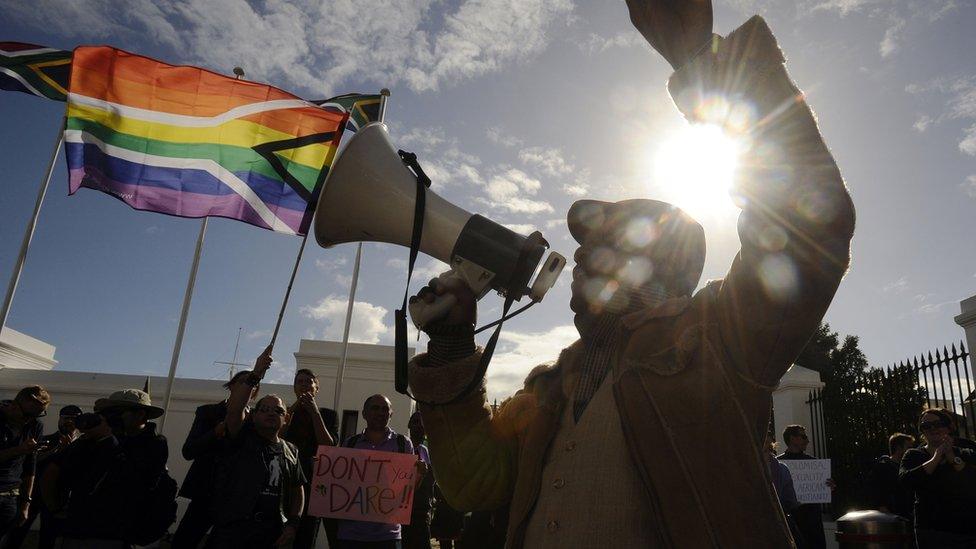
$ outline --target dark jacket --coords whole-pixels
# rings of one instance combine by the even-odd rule
[[[263,445],[271,444],[260,437],[255,431],[252,422],[245,422],[236,437],[229,437],[222,439],[214,479],[214,496],[211,505],[211,510],[215,525],[220,526],[251,518],[257,506],[260,492],[264,486],[266,469],[261,456],[261,449]],[[305,482],[296,447],[291,443],[281,439],[277,444],[285,459],[286,468],[282,473],[281,495],[279,509],[283,523],[289,518],[286,513],[291,503],[294,491]]]
[[[306,479],[310,482],[312,475],[312,463],[319,447],[315,437],[315,430],[310,418],[308,418],[303,409],[298,408],[281,437],[292,443],[296,446]],[[319,408],[319,413],[327,429],[335,441],[338,441],[338,434],[336,430],[336,421],[337,417],[336,412],[328,408]]]
[[[145,428],[135,436],[117,435],[120,449],[127,459],[132,465],[135,473],[148,485],[153,484],[166,469],[166,464],[168,460],[168,443],[165,437],[156,433],[156,423],[147,423]]]
[[[217,452],[221,449],[220,440],[214,431],[215,427],[225,419],[227,405],[226,400],[218,403],[202,405],[196,409],[194,421],[182,447],[182,454],[184,458],[192,462],[180,488],[179,495],[192,500],[198,497],[206,498],[212,496],[212,484],[216,466]]]

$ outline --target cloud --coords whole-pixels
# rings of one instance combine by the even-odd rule
[[[917,83],[908,85],[905,89],[907,93],[924,98],[932,98],[932,103],[939,106],[941,110],[935,117],[923,115],[917,119],[914,126],[917,131],[925,131],[931,126],[945,123],[949,121],[961,121],[964,125],[958,146],[960,152],[972,156],[976,156],[976,73],[974,75],[937,79],[929,83],[921,84]]]
[[[541,182],[522,171],[514,168],[510,168],[505,171],[490,177],[485,186],[488,198],[485,202],[495,209],[516,213],[535,214],[554,211],[552,205],[545,201],[532,199],[525,196],[534,196],[541,187]]]
[[[269,338],[271,335],[271,330],[258,330],[254,331],[245,331],[245,338],[249,340],[259,339],[264,338]]]
[[[551,176],[562,176],[574,172],[574,167],[564,159],[562,153],[559,149],[552,148],[530,147],[519,152],[519,158],[523,163],[538,168],[543,174]]]
[[[295,376],[296,366],[293,364],[286,365],[274,360],[263,381],[266,384],[273,384],[292,385]],[[271,394],[270,391],[262,390],[260,396]],[[287,397],[287,395],[279,394],[278,396]]]
[[[521,147],[523,143],[522,139],[515,136],[501,127],[499,126],[491,126],[486,131],[486,136],[491,142],[508,148],[515,147]]]
[[[190,57],[174,61],[195,63],[226,72],[238,64],[246,69],[249,78],[331,94],[344,84],[372,82],[387,85],[404,83],[415,91],[425,91],[499,71],[512,64],[524,63],[548,47],[554,27],[570,22],[573,10],[572,0],[463,0],[457,7],[433,0],[378,0],[367,5],[351,0],[316,2],[301,0],[274,0],[251,2],[244,0],[173,1],[159,6],[146,2],[62,2],[58,0],[38,0],[30,3],[14,2],[5,8],[19,24],[71,37],[102,39],[112,37],[151,42],[183,52]]]
[[[879,52],[883,58],[887,58],[897,50],[899,46],[898,41],[906,23],[904,19],[894,17],[892,23],[886,30],[883,38],[879,46]]]
[[[634,30],[623,31],[611,37],[602,36],[595,33],[590,33],[588,39],[577,43],[580,50],[590,54],[601,53],[612,48],[619,48],[642,47],[650,49],[650,46],[644,38],[639,33]]]
[[[976,199],[976,173],[967,177],[961,185],[962,188],[965,193],[972,198]]]
[[[882,291],[886,293],[902,293],[907,290],[909,285],[907,277],[904,276],[893,282],[888,283],[883,287]]]
[[[487,379],[489,398],[502,400],[521,388],[525,377],[531,369],[540,364],[556,360],[560,351],[578,339],[578,333],[574,325],[562,325],[550,329],[544,332],[526,333],[502,331],[499,337],[499,345],[488,370]]]
[[[389,330],[388,326],[383,321],[389,311],[384,307],[361,301],[354,301],[349,341],[376,344]],[[345,319],[349,299],[332,294],[326,297],[314,305],[303,306],[300,311],[306,318],[323,322],[325,327],[322,333],[322,339],[334,341],[341,341],[343,334]]]
[[[348,265],[348,258],[344,256],[338,256],[333,259],[323,259],[319,258],[315,260],[314,264],[317,269],[324,272],[330,272],[338,268],[344,267]]]
[[[913,124],[913,128],[920,133],[924,133],[928,128],[933,121],[931,117],[926,115],[920,115],[917,119],[915,123]]]
[[[524,235],[528,235],[533,232],[537,230],[534,224],[519,224],[503,223],[504,226],[517,233]]]

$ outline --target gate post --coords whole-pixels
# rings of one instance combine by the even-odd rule
[[[820,379],[819,372],[794,364],[782,377],[772,396],[773,402],[776,440],[783,449],[782,432],[787,425],[799,424],[804,426],[810,439],[809,453],[814,453],[816,448],[821,447],[822,441],[814,439],[822,436],[820,425],[814,426],[808,402],[812,390],[822,389],[825,385]]]

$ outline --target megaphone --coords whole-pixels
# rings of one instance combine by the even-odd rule
[[[381,242],[410,247],[417,191],[417,175],[406,166],[391,141],[385,123],[374,122],[365,126],[348,142],[329,172],[317,204],[314,231],[317,243],[324,248],[347,242]],[[528,284],[548,246],[539,233],[525,237],[483,216],[471,213],[446,200],[428,189],[419,251],[448,264],[455,275],[463,279],[480,300],[491,288],[516,301],[528,294],[533,301],[540,301],[555,282],[566,262],[560,254],[551,252],[530,288]],[[441,311],[428,311],[428,322],[440,316],[452,304],[446,304]],[[419,327],[426,323],[414,318]]]

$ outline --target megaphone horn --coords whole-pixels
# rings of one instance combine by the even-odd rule
[[[405,166],[390,139],[385,124],[374,122],[363,127],[349,142],[331,168],[318,202],[314,226],[315,238],[319,245],[326,248],[343,243],[364,241],[389,243],[409,247],[412,231],[417,182],[416,175]],[[471,213],[455,205],[428,189],[422,235],[418,250],[449,265],[468,284],[479,299],[491,288],[516,300],[528,294],[535,301],[540,301],[555,281],[565,264],[565,258],[556,252],[551,253],[532,287],[527,286],[548,245],[539,233],[525,237],[483,216]]]

